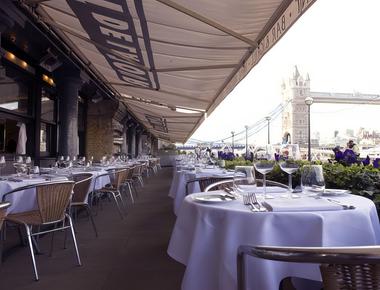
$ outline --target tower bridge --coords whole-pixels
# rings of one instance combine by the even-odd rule
[[[309,74],[306,74],[305,79],[299,72],[296,65],[293,74],[288,80],[282,84],[282,93],[283,103],[289,103],[283,111],[282,116],[282,129],[284,138],[289,142],[299,144],[301,148],[306,146],[308,141],[308,125],[307,106],[305,103],[305,98],[309,97],[313,98],[313,103],[349,104],[380,105],[380,95],[374,94],[365,94],[357,92],[351,93],[318,92],[310,92],[310,79]],[[313,140],[310,141],[313,145]]]

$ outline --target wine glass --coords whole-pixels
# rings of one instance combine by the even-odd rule
[[[90,166],[92,166],[94,158],[92,155],[89,159]]]
[[[274,167],[275,163],[274,152],[273,148],[270,144],[265,146],[257,147],[254,153],[253,159],[253,163],[256,170],[263,175],[263,188],[264,198],[266,199],[270,199],[275,198],[271,195],[267,194],[266,183],[266,174],[272,171]]]
[[[289,197],[296,198],[301,196],[294,194],[293,193],[292,178],[292,174],[296,172],[299,168],[299,165],[296,160],[299,158],[299,152],[298,145],[296,146],[291,145],[287,145],[281,149],[278,162],[281,169],[288,174],[288,179],[289,195],[284,195],[283,197]]]
[[[27,172],[27,176],[28,174],[30,178],[30,172],[32,161],[30,156],[27,156],[25,159],[25,165]]]
[[[235,169],[233,179],[233,185],[234,191],[241,195],[255,192],[256,190],[256,181],[254,167],[252,166],[235,166]]]
[[[323,193],[325,189],[325,183],[323,173],[323,169],[322,165],[304,165],[301,169],[301,184],[302,192],[305,193],[310,196],[314,196]]]
[[[1,172],[2,174],[2,169],[6,167],[6,163],[5,156],[1,156],[0,159],[0,176],[2,175]]]
[[[23,159],[22,156],[18,156],[15,163],[13,163],[13,167],[14,167],[16,171],[16,175],[18,176],[22,176],[20,175],[25,172],[26,166],[27,165],[23,163]]]

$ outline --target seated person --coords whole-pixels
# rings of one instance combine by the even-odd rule
[[[343,163],[347,165],[351,165],[358,162],[357,157],[359,156],[351,149],[346,149],[343,153],[343,157],[341,161],[341,163]]]
[[[352,150],[355,154],[357,156],[359,156],[360,155],[359,148],[354,142],[353,140],[349,140],[349,142],[347,144],[347,148]]]
[[[333,148],[334,156],[335,154],[335,159],[333,159],[337,162],[340,162],[343,158],[343,153],[340,149],[340,146],[335,146],[337,147]]]
[[[362,163],[365,167],[366,166],[370,164],[370,158],[367,154],[367,156],[363,161],[362,159]]]
[[[373,162],[373,167],[376,168],[380,168],[380,158],[376,158]]]

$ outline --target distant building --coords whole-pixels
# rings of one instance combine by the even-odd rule
[[[375,94],[347,93],[315,92],[310,92],[310,78],[308,73],[304,78],[299,72],[297,66],[295,66],[292,76],[287,81],[283,81],[281,88],[282,88],[282,96],[284,104],[288,104],[285,108],[282,114],[282,129],[284,140],[290,143],[298,144],[302,147],[306,147],[308,140],[308,127],[307,106],[305,103],[305,98],[309,97],[313,98],[313,103],[330,103],[353,104],[363,104],[380,105],[380,96]],[[319,146],[319,136],[311,136],[311,142],[312,146]],[[374,140],[378,137],[376,132],[368,132],[367,136],[371,136]],[[351,137],[353,136],[353,130],[347,130],[347,135]],[[334,135],[337,136],[338,132]]]

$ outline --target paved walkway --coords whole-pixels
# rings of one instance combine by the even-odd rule
[[[13,290],[19,289],[90,290],[116,290],[120,289],[135,290],[179,290],[184,270],[184,266],[174,261],[167,255],[166,251],[170,236],[175,220],[172,208],[172,200],[167,196],[170,185],[172,168],[164,168],[155,176],[146,179],[146,184],[143,189],[139,189],[140,195],[135,205],[128,208],[128,216],[122,221],[113,203],[107,201],[103,201],[103,207],[95,218],[99,233],[99,237],[95,238],[90,223],[85,216],[79,218],[76,224],[77,236],[83,267],[77,267],[72,242],[69,243],[67,249],[63,250],[63,234],[59,233],[55,239],[53,257],[48,257],[50,235],[41,238],[40,242],[41,250],[47,254],[37,256],[37,264],[41,280],[35,283],[32,268],[31,261],[27,247],[17,247],[9,253],[0,268],[0,289]],[[5,245],[6,249],[17,245],[18,241],[15,231],[9,231],[8,238]]]

